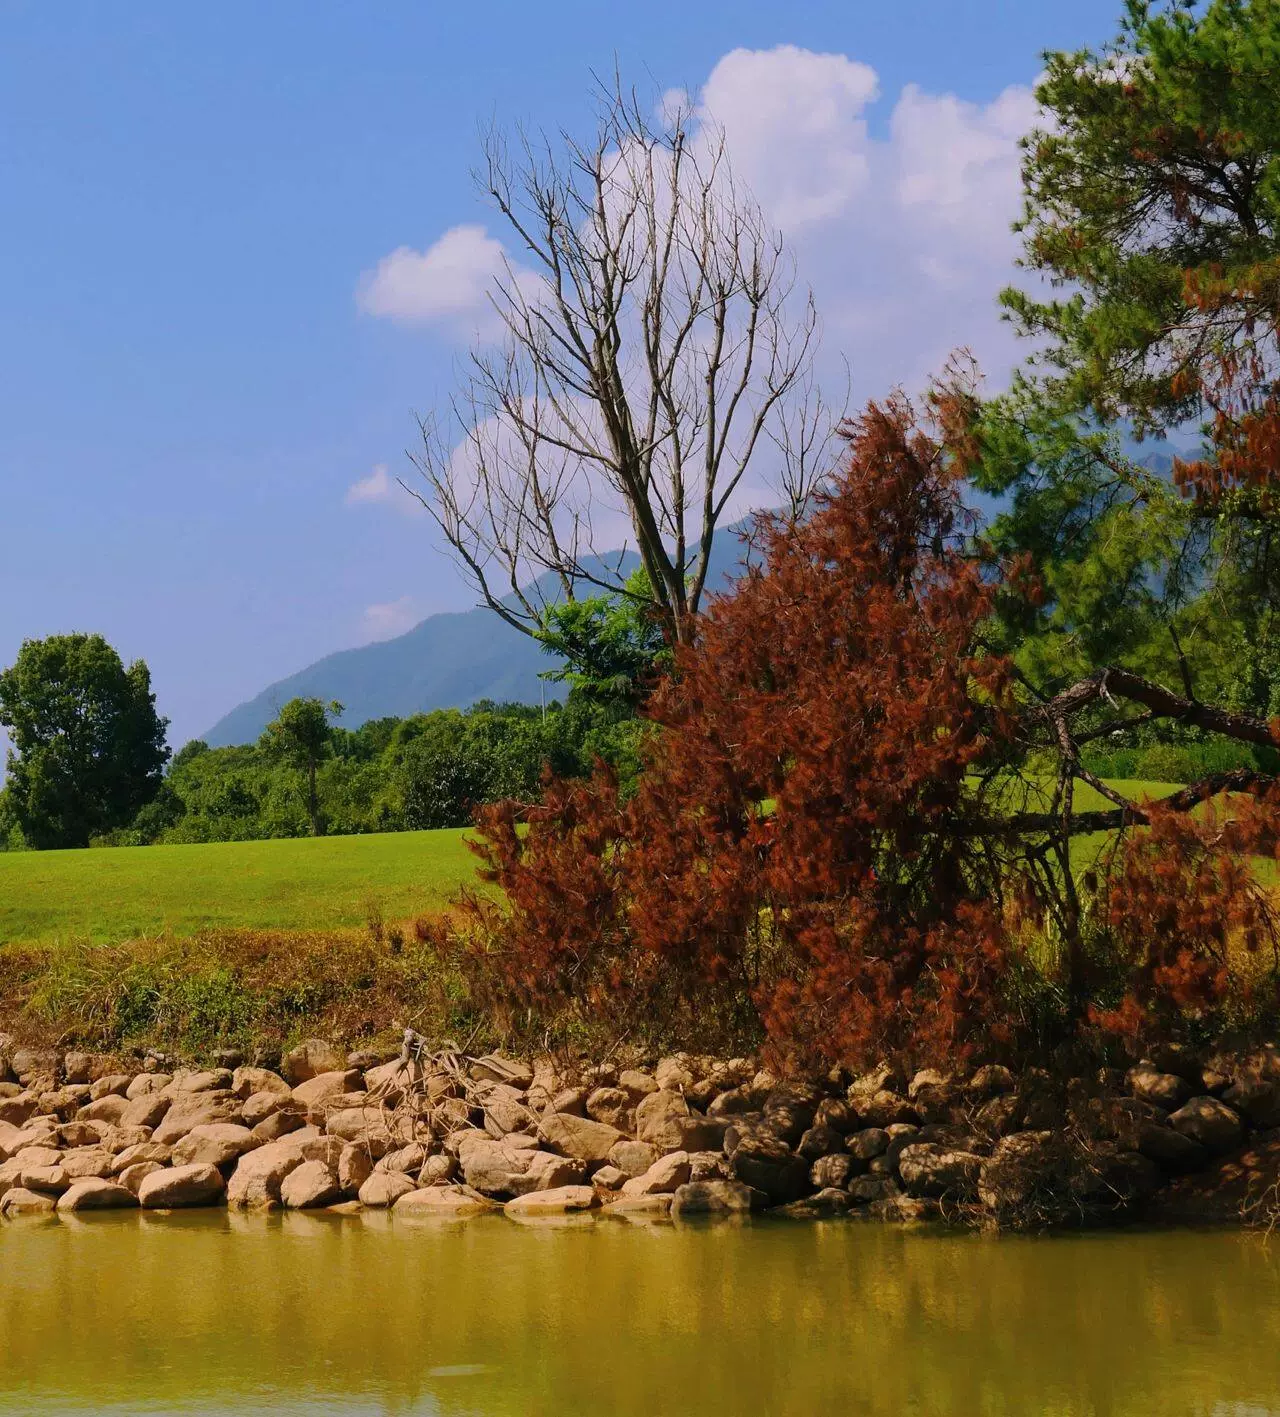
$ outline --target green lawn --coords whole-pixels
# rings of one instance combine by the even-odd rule
[[[475,860],[465,847],[462,830],[192,845],[46,852],[0,853],[0,943],[24,944],[79,939],[107,942],[168,931],[186,936],[206,927],[325,929],[362,926],[374,908],[390,923],[444,903],[463,882],[473,879]],[[1159,797],[1177,789],[1173,784],[1121,781],[1113,785],[1130,798]],[[1094,789],[1078,784],[1075,801],[1078,811],[1110,806]],[[1097,852],[1105,836],[1080,842],[1083,857]]]
[[[80,938],[106,942],[165,931],[188,935],[208,926],[322,929],[364,925],[373,907],[391,922],[444,903],[462,882],[473,878],[475,859],[464,845],[462,829],[340,837],[65,851],[0,853],[0,943],[33,943]]]

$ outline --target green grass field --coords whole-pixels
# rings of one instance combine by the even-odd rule
[[[109,942],[165,932],[186,936],[208,927],[330,929],[362,926],[376,910],[390,923],[443,904],[463,882],[473,879],[475,859],[465,847],[463,830],[172,846],[0,854],[0,944],[34,944],[76,939]],[[1129,797],[1161,796],[1177,789],[1169,784],[1123,781],[1114,785]],[[1075,804],[1080,811],[1110,805],[1091,788],[1078,786]]]
[[[464,844],[462,829],[339,837],[68,851],[0,853],[0,944],[32,944],[74,939],[110,942],[167,931],[184,936],[209,926],[329,930],[364,925],[374,908],[390,923],[440,905],[465,881],[473,879],[475,860]]]

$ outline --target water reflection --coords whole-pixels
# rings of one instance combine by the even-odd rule
[[[871,1414],[1050,1414],[1072,1417],[1160,1413],[1260,1417],[1280,1410],[1280,1245],[1229,1234],[1116,1234],[1039,1239],[938,1235],[849,1223],[682,1227],[622,1224],[514,1225],[503,1219],[404,1222],[386,1215],[250,1217],[217,1212],[13,1223],[0,1227],[0,1413],[80,1411],[353,1414],[645,1414]]]

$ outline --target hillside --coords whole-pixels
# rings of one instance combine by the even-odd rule
[[[266,688],[254,698],[236,707],[200,737],[213,747],[254,742],[284,703],[297,696],[336,699],[345,706],[341,725],[352,729],[371,719],[449,708],[464,708],[482,699],[531,703],[562,696],[564,687],[538,678],[555,662],[527,636],[512,628],[488,608],[429,616],[405,634],[388,640],[332,654]],[[718,586],[738,568],[741,556],[740,523],[717,532],[708,584]],[[633,554],[613,553],[603,559],[629,573],[639,562]]]

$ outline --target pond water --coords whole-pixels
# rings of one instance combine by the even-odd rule
[[[0,1224],[0,1413],[435,1414],[582,1417],[880,1414],[1052,1414],[1056,1417],[1180,1414],[1251,1417],[1280,1412],[1280,1242],[1226,1233],[1121,1233],[1055,1238],[986,1238],[846,1222],[643,1227],[615,1221],[520,1226],[500,1217],[453,1224],[386,1217],[241,1216],[211,1212],[158,1217],[135,1214]]]

